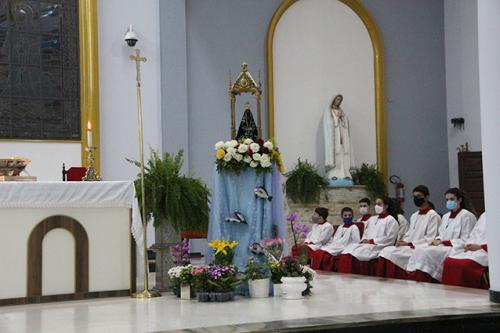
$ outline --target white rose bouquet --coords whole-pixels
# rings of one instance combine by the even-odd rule
[[[221,141],[216,143],[214,147],[216,152],[216,163],[218,171],[232,171],[239,172],[249,167],[257,170],[257,172],[268,172],[272,171],[273,163],[276,163],[280,172],[284,173],[281,157],[278,149],[272,141],[254,140],[247,138],[243,138],[239,140]]]

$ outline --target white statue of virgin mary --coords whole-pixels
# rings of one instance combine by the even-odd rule
[[[354,161],[350,137],[350,128],[348,118],[340,106],[344,97],[340,94],[335,96],[331,104],[328,109],[324,114],[323,119],[325,147],[325,168],[328,179],[351,179],[350,168],[354,165]]]

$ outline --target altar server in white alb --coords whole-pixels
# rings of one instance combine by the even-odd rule
[[[396,245],[384,248],[380,253],[376,271],[376,276],[383,276],[391,278],[398,278],[403,279],[407,277],[406,271],[408,262],[414,251],[415,247],[428,244],[434,240],[437,236],[438,228],[441,222],[441,218],[437,212],[433,209],[429,199],[429,189],[424,185],[419,185],[413,189],[413,202],[419,208],[410,218],[409,228],[403,237],[397,241]]]
[[[468,200],[465,197],[463,192],[457,188],[451,188],[445,193],[446,201],[446,207],[450,211],[443,216],[441,225],[438,230],[438,237],[428,245],[416,247],[407,265],[407,270],[412,273],[411,279],[418,281],[430,282],[434,279],[441,282],[444,261],[452,251],[453,247],[458,247],[462,246],[470,236],[470,234],[477,221],[476,216],[470,211],[474,211]]]
[[[331,258],[336,257],[349,245],[359,243],[360,239],[360,232],[358,227],[353,222],[353,210],[349,207],[344,207],[341,211],[341,215],[344,223],[337,228],[332,238],[324,245],[319,249],[315,251],[312,259],[311,268],[316,269],[322,269],[330,271],[333,271],[333,266],[338,258]]]
[[[359,210],[360,216],[358,220],[355,222],[363,222],[366,226],[367,221],[373,216],[370,213],[370,206],[371,204],[370,199],[366,197],[359,200]]]
[[[341,212],[343,220],[343,224],[338,227],[333,237],[329,240],[327,244],[320,248],[332,255],[337,255],[341,254],[346,247],[351,244],[358,244],[360,241],[360,234],[359,230],[357,226],[353,224],[353,212],[351,208],[347,207],[344,207]]]
[[[405,218],[404,214],[405,214],[403,209],[401,208],[401,204],[399,200],[395,199],[393,199],[394,204],[394,208],[397,214],[397,221],[399,226],[397,240],[398,240],[402,239],[404,235],[405,235],[409,228],[409,223],[407,219]]]
[[[484,277],[488,266],[488,249],[486,239],[486,215],[484,212],[479,219],[466,242],[461,246],[454,246],[451,255],[445,261],[443,267],[443,273],[442,282],[446,284],[485,289],[489,289],[488,280]]]
[[[362,239],[359,244],[352,244],[346,247],[341,256],[339,263],[338,271],[344,273],[357,273],[370,275],[374,274],[374,267],[369,267],[360,268],[360,271],[356,271],[357,264],[356,261],[367,262],[378,257],[381,250],[386,247],[394,244],[397,238],[399,227],[395,217],[397,216],[391,199],[384,196],[376,198],[375,205],[375,211],[377,215],[371,218],[366,225]]]
[[[317,207],[311,219],[313,225],[311,230],[306,237],[305,242],[308,247],[313,251],[318,249],[329,241],[332,236],[334,231],[333,227],[327,220],[329,213],[327,208],[321,207]]]

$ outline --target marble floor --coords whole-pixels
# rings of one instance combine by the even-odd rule
[[[66,333],[79,332],[161,332],[192,328],[215,328],[202,330],[206,332],[242,332],[265,327],[266,322],[285,323],[297,323],[306,320],[317,323],[326,318],[338,318],[345,322],[373,319],[378,317],[395,318],[483,312],[488,309],[492,311],[500,311],[499,307],[489,302],[488,291],[415,282],[330,273],[318,274],[313,286],[313,296],[302,300],[286,300],[279,298],[256,299],[240,298],[233,302],[223,303],[200,303],[196,301],[180,300],[167,292],[163,297],[150,300],[137,300],[129,298],[116,298],[30,305],[0,307],[0,332],[4,333],[17,332],[62,332]]]

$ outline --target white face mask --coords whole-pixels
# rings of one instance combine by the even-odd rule
[[[375,210],[376,214],[380,214],[384,211],[384,207],[379,205],[375,205]]]
[[[359,211],[361,215],[365,215],[368,214],[369,209],[367,208],[369,207],[361,207],[360,206]]]

